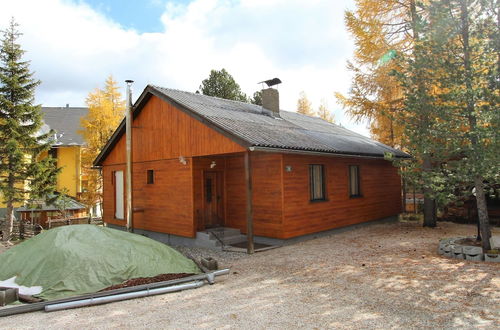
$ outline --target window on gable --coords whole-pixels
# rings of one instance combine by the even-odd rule
[[[326,191],[325,186],[324,169],[324,165],[319,165],[313,164],[315,165],[309,165],[309,170],[310,192],[310,201],[322,201],[326,200],[325,191]]]
[[[360,185],[360,181],[359,166],[357,165],[350,165],[349,168],[349,191],[350,197],[359,197],[361,196]]]
[[[154,170],[147,170],[147,184],[154,184]]]

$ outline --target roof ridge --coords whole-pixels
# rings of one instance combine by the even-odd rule
[[[209,98],[214,98],[222,101],[229,102],[244,104],[262,108],[262,106],[247,102],[240,101],[222,98],[220,97],[207,95],[200,93],[195,93],[187,91],[177,89],[173,88],[169,88],[158,86],[159,85],[150,84],[149,86],[153,87],[157,89],[162,89],[179,92],[187,94]],[[280,111],[282,111],[281,108]]]

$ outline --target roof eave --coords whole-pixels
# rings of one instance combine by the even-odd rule
[[[353,157],[357,158],[380,159],[385,159],[383,155],[372,154],[360,153],[354,153],[333,151],[329,152],[325,151],[320,151],[299,149],[283,148],[266,147],[258,146],[253,146],[248,149],[251,151],[272,152],[283,153],[297,154],[310,155],[315,155],[335,157],[347,157],[351,158]],[[408,155],[406,156],[394,156],[397,158],[412,158]]]

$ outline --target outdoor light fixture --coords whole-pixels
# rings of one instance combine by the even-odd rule
[[[211,170],[212,169],[216,167],[216,162],[214,161],[212,161],[210,165]]]
[[[187,159],[186,161],[185,157],[181,156],[179,156],[179,162],[184,165],[187,165]]]
[[[292,170],[292,166],[290,165],[286,165],[285,168],[286,173],[287,172],[291,172]]]

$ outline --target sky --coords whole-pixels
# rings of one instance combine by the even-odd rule
[[[107,76],[112,75],[124,88],[126,79],[133,79],[134,100],[148,84],[195,92],[212,69],[227,69],[248,96],[261,88],[258,82],[277,77],[283,82],[278,88],[280,92],[280,108],[295,112],[300,92],[304,91],[316,110],[324,100],[338,123],[361,134],[369,135],[366,123],[354,123],[337,103],[334,92],[348,93],[352,74],[346,69],[346,63],[352,56],[354,48],[353,41],[344,27],[344,10],[354,8],[353,0],[334,1],[330,0],[147,0],[140,1],[100,0],[0,0],[0,29],[5,29],[11,17],[15,18],[23,35],[19,40],[26,53],[24,59],[31,61],[31,68],[43,83],[37,88],[36,101],[45,106],[85,106],[85,99],[89,92],[102,86]]]

